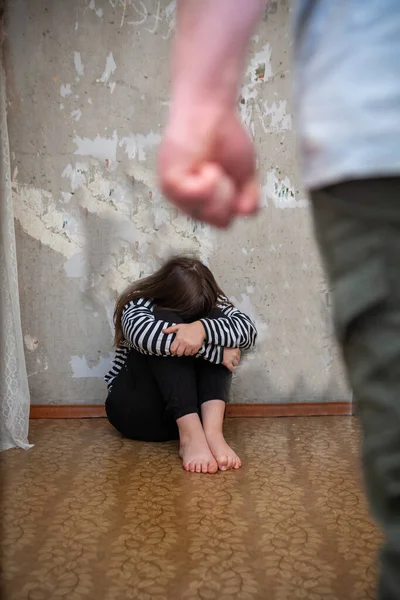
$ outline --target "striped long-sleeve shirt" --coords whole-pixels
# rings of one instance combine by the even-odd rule
[[[131,348],[148,355],[167,356],[171,355],[170,349],[176,334],[164,334],[163,330],[177,324],[156,319],[154,312],[154,302],[149,299],[137,299],[129,302],[125,307],[122,314],[121,322],[124,339],[122,346],[117,349],[112,367],[105,379],[109,387],[122,368]],[[253,321],[246,315],[231,305],[225,303],[227,299],[222,299],[218,306],[225,316],[215,319],[201,318],[206,334],[205,340],[196,357],[218,364],[223,363],[223,351],[225,347],[232,347],[246,350],[254,346],[257,336],[257,332]]]

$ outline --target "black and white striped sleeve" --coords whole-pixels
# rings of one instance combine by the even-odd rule
[[[209,344],[203,343],[202,347],[198,353],[196,357],[206,360],[215,364],[221,364],[223,361],[223,357],[224,347],[208,343]]]
[[[163,321],[157,319],[152,311],[154,304],[151,300],[145,299],[137,299],[129,302],[123,310],[121,322],[123,333],[125,339],[124,346],[132,347],[145,354],[163,356],[171,356],[170,348],[172,343],[175,338],[175,334],[164,334],[163,330],[175,325],[177,323]],[[219,364],[223,362],[223,348],[211,343],[204,343],[197,356],[212,363]]]
[[[147,299],[137,299],[129,302],[125,307],[123,311],[121,321],[122,329],[125,340],[125,344],[143,353],[151,355],[166,356],[170,356],[170,348],[176,334],[164,334],[163,330],[175,325],[176,323],[157,320],[152,312],[153,302]]]
[[[113,363],[111,368],[107,374],[105,375],[104,379],[109,386],[110,386],[125,364],[127,355],[129,351],[128,348],[121,347],[116,350]]]
[[[215,319],[206,318],[201,320],[206,332],[206,344],[212,344],[216,346],[235,348],[240,348],[244,350],[252,348],[255,344],[257,336],[257,331],[254,322],[246,315],[230,304],[222,304],[217,306],[221,309],[225,316]]]

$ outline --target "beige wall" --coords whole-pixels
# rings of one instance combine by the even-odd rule
[[[289,105],[289,9],[286,1],[273,2],[252,43],[247,75],[238,107],[258,147],[262,190],[262,212],[256,220],[242,221],[227,233],[219,234],[180,215],[163,200],[156,188],[155,155],[168,105],[168,52],[174,24],[175,5],[167,0],[16,1],[8,0],[6,15],[7,44],[6,71],[22,304],[22,316],[33,403],[102,403],[106,392],[102,379],[112,357],[112,311],[115,298],[128,282],[152,271],[170,251],[195,250],[211,265],[222,285],[239,306],[252,314],[259,325],[260,338],[257,350],[247,357],[233,387],[233,401],[266,403],[349,399],[339,362],[330,337],[328,295],[315,248],[305,194],[300,188],[294,153],[294,136]]]

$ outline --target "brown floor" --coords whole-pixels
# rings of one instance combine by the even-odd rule
[[[228,420],[226,435],[245,461],[242,471],[202,476],[183,472],[176,454],[176,444],[146,444],[122,440],[104,419],[72,421],[32,421],[31,440],[37,445],[29,452],[14,450],[2,454],[5,478],[3,543],[6,600],[104,600],[254,600],[338,600],[375,598],[375,551],[380,539],[369,517],[359,479],[358,448],[359,435],[356,420],[351,417]]]

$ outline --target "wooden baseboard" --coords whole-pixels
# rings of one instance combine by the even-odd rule
[[[321,416],[341,416],[352,415],[352,403],[348,402],[323,402],[315,403],[312,402],[308,403],[294,403],[272,404],[231,404],[227,405],[227,416],[235,418],[251,417],[255,418],[272,417],[298,417]]]
[[[30,419],[70,419],[93,418],[102,418],[106,417],[104,404],[84,404],[80,405],[31,405],[30,410]]]
[[[276,417],[298,417],[321,416],[343,416],[353,414],[352,403],[348,402],[325,402],[313,403],[272,404],[227,404],[227,417],[234,418],[252,417],[253,418]],[[31,405],[30,414],[30,419],[70,419],[93,418],[101,418],[106,416],[104,405]]]

